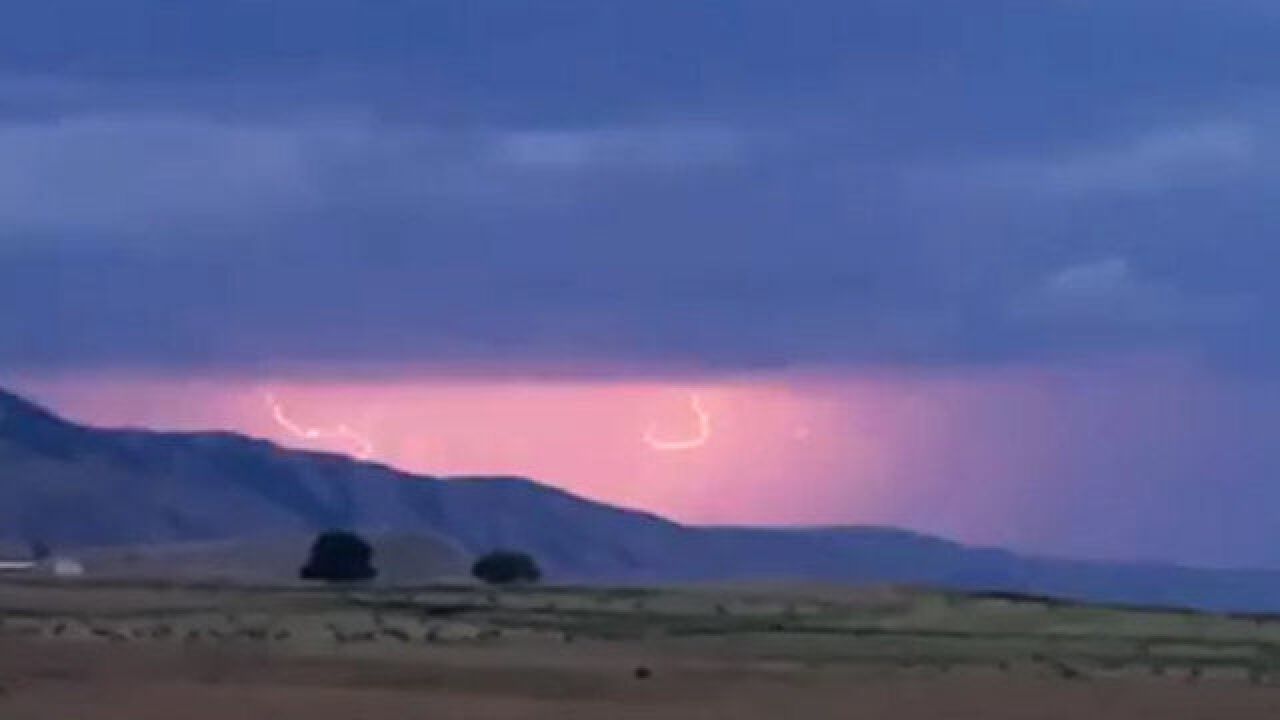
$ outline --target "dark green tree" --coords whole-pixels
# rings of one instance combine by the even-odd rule
[[[498,550],[484,555],[475,562],[472,568],[472,575],[487,584],[500,585],[520,582],[531,583],[539,581],[542,574],[535,560],[528,553],[505,550]]]
[[[373,550],[370,544],[357,534],[343,531],[329,531],[319,535],[313,543],[307,563],[300,569],[300,578],[308,580],[319,580],[336,583],[345,583],[367,581],[377,576],[377,570],[372,566]]]

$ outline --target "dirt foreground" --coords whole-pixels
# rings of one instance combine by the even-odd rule
[[[0,583],[0,720],[397,720],[634,719],[814,720],[828,718],[987,720],[1273,719],[1280,716],[1280,619],[1214,616],[1174,611],[1140,611],[901,590],[766,591],[560,588],[497,593],[471,588],[401,590],[354,594],[272,589],[132,585],[79,586]]]
[[[534,659],[499,652],[462,663],[427,656],[411,660],[273,657],[256,653],[36,643],[9,640],[0,643],[0,677],[5,685],[0,714],[6,720],[273,720],[302,717],[316,720],[441,719],[475,720],[644,718],[683,719],[869,718],[974,720],[1031,719],[1129,720],[1139,718],[1219,720],[1280,717],[1280,690],[1226,681],[1196,683],[1127,679],[1071,681],[1032,676],[966,672],[883,672],[854,668],[759,668],[682,665],[679,660],[644,659],[653,676],[641,680],[620,656],[602,664],[589,656],[579,663],[537,664]]]

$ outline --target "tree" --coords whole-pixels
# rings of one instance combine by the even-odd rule
[[[312,545],[308,562],[300,569],[300,578],[310,580],[322,580],[335,583],[368,581],[377,576],[377,570],[372,566],[373,550],[370,544],[358,535],[350,532],[338,531],[329,531],[319,535]]]
[[[484,555],[475,562],[472,568],[473,576],[486,583],[495,585],[508,584],[519,582],[537,582],[541,577],[542,573],[534,559],[527,553],[515,551],[499,550]]]
[[[29,541],[29,550],[31,558],[39,563],[47,560],[52,556],[52,552],[48,544],[43,541],[38,539]]]

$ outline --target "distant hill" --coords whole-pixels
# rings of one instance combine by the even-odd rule
[[[521,478],[437,478],[414,475],[341,456],[283,449],[268,442],[228,433],[187,434],[89,428],[69,422],[12,394],[0,393],[0,539],[24,545],[36,539],[59,549],[83,547],[110,558],[104,547],[141,547],[208,542],[204,563],[226,562],[227,552],[207,549],[221,541],[223,550],[264,537],[303,538],[323,529],[348,528],[379,535],[425,536],[468,557],[502,546],[533,552],[553,581],[686,582],[737,580],[780,580],[917,583],[971,589],[1050,594],[1096,601],[1280,612],[1280,573],[1196,570],[1165,566],[1084,563],[1025,557],[999,550],[979,549],[900,530],[862,527],[787,529],[690,527],[645,513],[600,504]],[[260,567],[293,567],[283,560]]]

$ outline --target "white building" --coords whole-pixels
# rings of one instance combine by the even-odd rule
[[[85,568],[81,562],[72,558],[66,557],[53,557],[43,563],[46,571],[57,577],[78,577],[85,574]]]
[[[85,569],[82,563],[74,558],[66,557],[50,557],[39,561],[33,560],[0,560],[0,576],[7,575],[50,575],[56,577],[79,577],[85,574]]]

